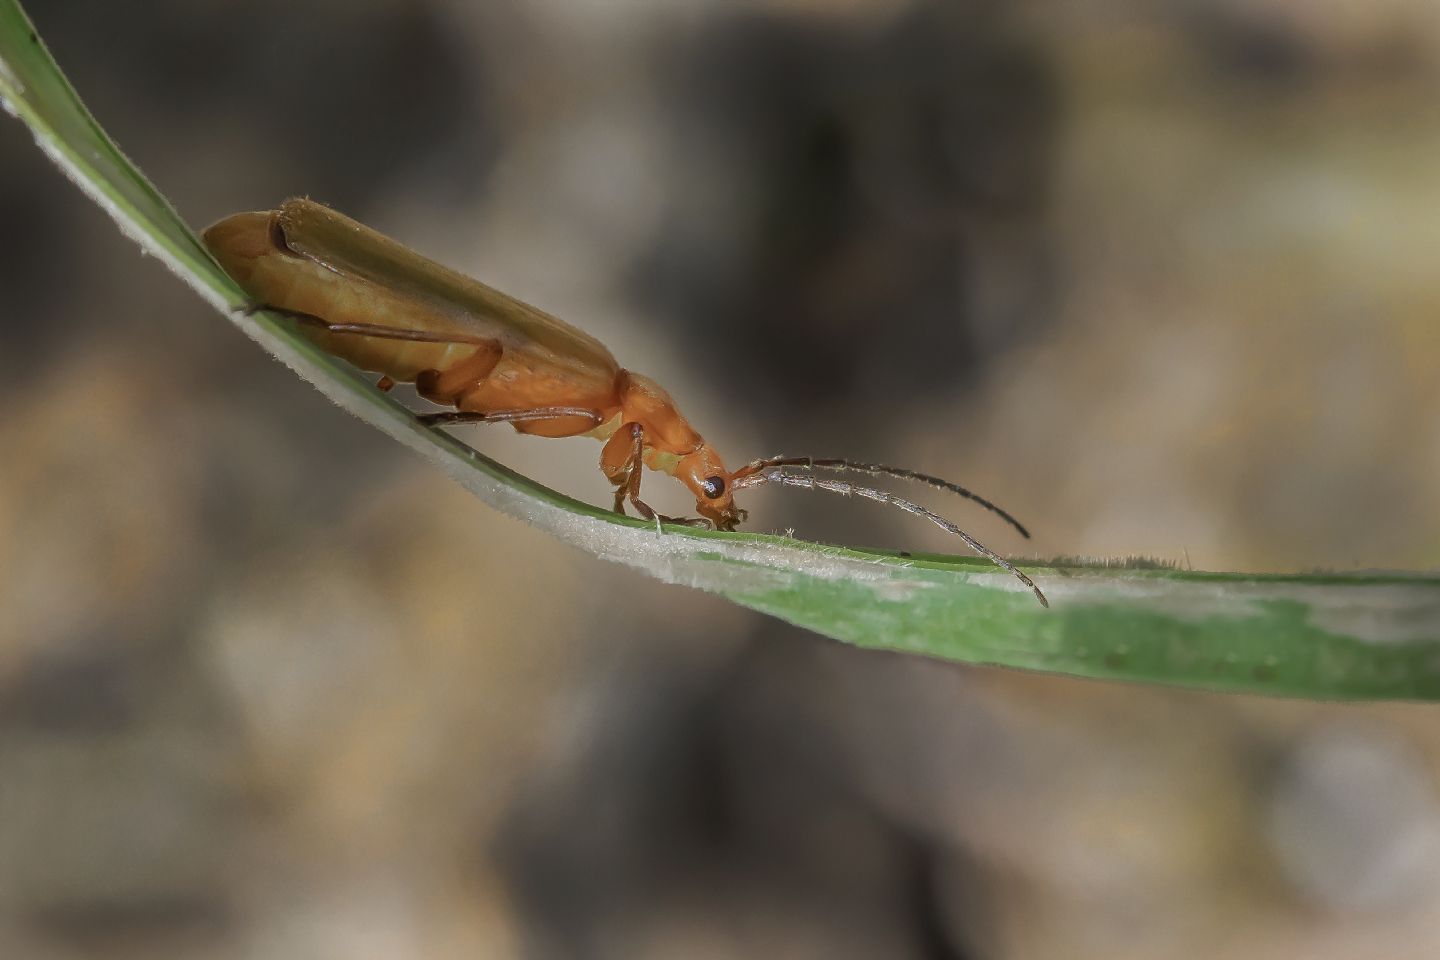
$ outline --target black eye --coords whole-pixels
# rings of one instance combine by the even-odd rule
[[[719,476],[712,476],[704,479],[701,485],[702,489],[707,497],[711,499],[719,498],[725,491],[725,482],[723,478]]]

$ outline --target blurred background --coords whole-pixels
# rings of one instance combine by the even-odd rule
[[[138,251],[6,121],[0,129],[0,825],[0,954],[6,957],[1193,958],[1433,957],[1440,946],[1440,733],[1433,707],[1330,707],[1059,679],[865,653],[582,555],[488,509],[424,463],[322,400]],[[195,226],[305,193],[581,326],[666,387],[732,463],[778,451],[883,460],[953,477],[1009,506],[1038,534],[1022,547],[992,517],[944,504],[1002,552],[1157,558],[1206,569],[1435,568],[1440,461],[1440,7],[1429,0],[1104,0],[1080,5],[992,0],[267,0],[253,2],[29,0],[35,23],[99,119]],[[765,490],[751,502],[755,527],[896,549],[951,546],[915,521],[865,504]],[[577,497],[609,502],[593,442],[532,440],[481,427],[465,435],[500,460]],[[678,485],[648,481],[661,509],[685,509]]]

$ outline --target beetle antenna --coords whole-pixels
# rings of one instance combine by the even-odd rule
[[[736,476],[742,478],[773,467],[795,466],[807,468],[819,468],[912,480],[953,493],[974,502],[1003,519],[1025,538],[1030,539],[1031,535],[1025,526],[1003,508],[960,485],[941,478],[907,469],[878,464],[864,463],[836,458],[825,458],[777,456],[753,461],[736,471]]]
[[[736,472],[740,475],[732,487],[738,489],[772,483],[803,489],[824,491],[846,496],[854,495],[896,507],[912,514],[926,518],[942,529],[960,537],[970,548],[1010,573],[1032,590],[1042,606],[1049,607],[1048,599],[1028,576],[952,522],[920,505],[882,490],[862,486],[846,481],[821,479],[810,475],[801,475],[784,472],[783,465],[769,464],[750,472],[748,467]]]

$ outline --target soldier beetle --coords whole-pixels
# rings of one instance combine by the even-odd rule
[[[926,518],[1019,579],[1048,607],[1048,601],[1029,577],[952,522],[911,501],[877,489],[813,475],[816,469],[913,480],[959,495],[995,513],[1028,538],[1027,530],[1003,509],[955,483],[909,470],[840,459],[779,456],[755,460],[732,472],[679,411],[671,396],[654,380],[622,368],[601,342],[555,317],[427,259],[379,233],[312,200],[292,198],[275,210],[234,214],[207,228],[203,238],[214,258],[253,300],[252,310],[276,311],[295,320],[301,333],[324,350],[364,370],[382,374],[377,386],[386,391],[397,382],[413,383],[420,397],[453,410],[419,416],[428,425],[505,422],[521,433],[545,437],[593,436],[604,443],[599,466],[615,488],[614,509],[623,515],[626,501],[644,518],[733,530],[747,515],[732,501],[735,491],[768,483],[870,499]],[[662,518],[639,497],[642,467],[673,475],[693,493],[700,518]]]

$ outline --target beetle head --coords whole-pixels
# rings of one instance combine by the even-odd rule
[[[688,487],[696,498],[697,512],[720,530],[733,531],[739,523],[746,519],[747,513],[733,504],[733,478],[714,449],[707,444],[702,444],[696,451],[680,459],[674,475]]]

